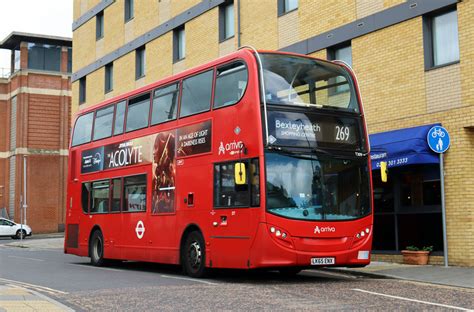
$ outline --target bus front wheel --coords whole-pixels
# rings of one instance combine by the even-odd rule
[[[206,273],[205,262],[206,259],[204,239],[201,233],[197,231],[193,231],[187,236],[182,253],[182,259],[183,267],[186,273],[190,276],[196,278],[204,277]]]
[[[104,250],[103,237],[101,231],[97,230],[92,234],[89,247],[89,253],[91,260],[91,264],[95,266],[102,266],[104,263],[104,259],[103,254]]]

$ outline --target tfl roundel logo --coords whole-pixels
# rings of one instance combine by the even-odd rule
[[[137,224],[135,230],[136,234],[139,239],[142,239],[144,235],[145,231],[145,227],[143,222],[140,219]]]

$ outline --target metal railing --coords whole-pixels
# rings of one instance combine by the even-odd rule
[[[0,68],[0,78],[9,78],[11,76],[11,72],[10,68]]]

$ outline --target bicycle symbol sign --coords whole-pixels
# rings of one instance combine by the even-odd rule
[[[444,153],[449,148],[450,144],[450,139],[448,131],[443,127],[441,126],[433,126],[429,131],[427,135],[427,142],[430,148],[436,153]]]

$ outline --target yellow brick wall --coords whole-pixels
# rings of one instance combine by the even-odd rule
[[[95,35],[95,19],[91,19],[73,32],[73,54],[72,67],[73,73],[80,69],[88,65],[96,60],[95,55],[96,48]]]
[[[474,105],[474,81],[473,77],[474,69],[474,27],[472,27],[474,20],[474,1],[470,0],[468,1],[464,1],[457,4],[458,8],[458,20],[459,42],[460,48],[461,70],[462,100],[462,105]],[[474,127],[474,124],[470,125]]]
[[[219,51],[218,42],[219,38],[218,20],[218,8],[214,8],[206,13],[188,22],[185,27],[186,47],[186,67],[189,68],[200,65],[218,57]]]
[[[272,0],[261,0],[257,1],[251,0],[241,0],[241,39],[242,45],[250,45],[256,48],[262,48],[274,50],[278,49],[278,36],[277,13],[278,13],[276,1]]]
[[[301,0],[298,11],[300,19],[300,27],[299,32],[300,36],[300,40],[313,36],[316,34],[325,32],[351,22],[356,19],[356,1],[352,0]]]
[[[474,179],[470,167],[474,161],[474,88],[474,29],[471,25],[474,21],[474,0],[458,2],[459,36],[461,63],[440,70],[450,74],[437,76],[436,84],[432,84],[431,76],[436,76],[436,71],[424,72],[422,17],[416,18],[352,40],[353,66],[359,80],[370,132],[373,133],[440,122],[448,129],[452,138],[451,148],[445,155],[447,225],[450,264],[474,266],[474,210],[474,193],[471,189]],[[146,44],[146,75],[143,82],[150,83],[172,74],[173,70],[193,67],[218,57],[219,52],[231,48],[218,45],[218,7],[186,23],[186,60],[172,66],[172,32]],[[293,34],[298,40],[302,40],[353,21],[360,16],[356,5],[364,0],[300,0],[300,8],[296,11],[298,31]],[[241,0],[241,45],[252,45],[258,48],[278,49],[283,34],[279,27],[276,0]],[[95,19],[92,19],[74,32],[74,49],[73,72],[96,60]],[[112,51],[125,44],[123,13],[123,1],[117,1],[105,10],[105,33],[103,53]],[[158,1],[146,0],[141,3],[136,1],[135,18],[130,25],[131,37],[135,37],[157,26],[160,13]],[[117,95],[138,87],[135,78],[135,53],[132,52],[114,62],[114,89],[111,95]],[[101,69],[87,76],[87,105],[94,104],[103,100],[104,71]],[[449,75],[457,79],[460,86],[457,97],[451,96],[443,99],[443,111],[433,111],[435,95],[428,90],[439,85],[451,86],[452,80]],[[169,6],[161,14],[174,16],[197,4],[199,0],[185,1],[171,0]],[[73,94],[73,112],[78,106],[78,81],[72,84]],[[383,8],[401,4],[404,0],[383,0]],[[311,54],[315,57],[326,58],[326,49]],[[80,9],[80,0],[74,0],[74,17]],[[91,8],[94,1],[84,0]],[[439,258],[433,258],[434,263],[439,263]],[[236,44],[236,37],[229,45]]]
[[[124,1],[117,1],[105,9],[104,14],[104,38],[101,40],[104,40],[104,54],[107,54],[117,49],[125,44],[124,35]]]
[[[423,54],[422,19],[420,17],[352,40],[353,67],[358,77],[365,108],[365,112],[371,122],[379,122],[426,113],[425,84],[425,78]],[[368,129],[374,133],[374,129]]]

